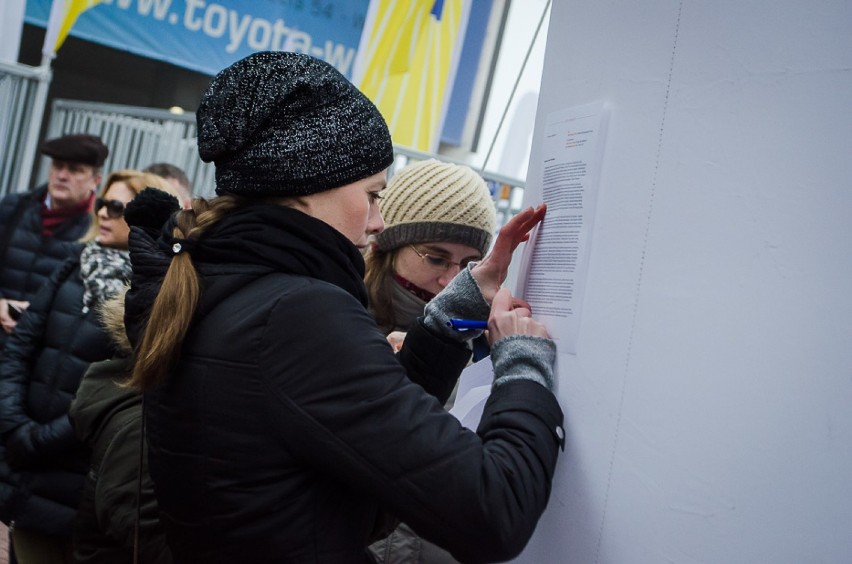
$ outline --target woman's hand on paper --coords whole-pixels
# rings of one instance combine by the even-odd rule
[[[494,298],[508,274],[508,269],[513,253],[520,243],[528,240],[531,230],[542,221],[546,212],[546,204],[541,204],[535,208],[531,207],[520,212],[508,221],[500,230],[491,252],[471,269],[471,274],[476,281],[486,301],[491,304]]]
[[[490,346],[504,337],[515,335],[527,335],[550,338],[544,325],[532,319],[530,309],[526,307],[518,307],[508,289],[499,289],[494,297],[488,322],[487,336]]]

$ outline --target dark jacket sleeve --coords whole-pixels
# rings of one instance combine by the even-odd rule
[[[453,416],[444,411],[441,401],[413,382],[409,375],[431,387],[431,383],[454,383],[470,352],[461,353],[421,326],[406,337],[407,354],[397,358],[367,312],[348,296],[341,292],[290,301],[273,309],[260,350],[266,351],[260,363],[273,399],[279,403],[275,428],[303,460],[357,490],[368,493],[422,536],[446,548],[464,562],[507,560],[522,551],[546,505],[559,446],[555,428],[562,425],[562,413],[552,393],[540,385],[525,381],[507,383],[499,388],[487,403],[478,434],[464,428]],[[315,376],[296,382],[283,376],[295,365]],[[307,345],[283,355],[275,344],[293,340]]]
[[[405,346],[401,349],[398,355],[399,362],[405,369],[408,379],[421,386],[424,390],[437,398],[442,405],[446,403],[457,381],[458,377],[469,361],[472,351],[466,346],[457,342],[445,340],[427,330],[420,317],[411,327],[406,336]]]
[[[0,432],[5,442],[10,460],[18,467],[25,467],[41,459],[61,453],[78,444],[69,420],[65,414],[45,423],[32,420],[26,409],[33,366],[41,349],[48,314],[59,286],[76,264],[76,259],[69,259],[55,271],[35,297],[8,339],[0,357]]]

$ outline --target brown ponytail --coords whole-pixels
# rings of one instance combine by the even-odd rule
[[[163,383],[177,360],[201,294],[200,280],[189,253],[181,252],[173,257],[153,306],[142,338],[136,350],[136,359],[128,385],[145,393]],[[179,211],[176,215],[176,224],[172,234],[175,239],[198,240],[205,230],[220,220],[226,212],[240,205],[241,199],[233,196],[222,196],[210,201],[198,198],[192,201],[192,209]]]

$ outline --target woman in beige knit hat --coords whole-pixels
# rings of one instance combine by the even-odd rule
[[[378,324],[396,347],[400,346],[402,334],[414,320],[422,315],[426,303],[446,286],[469,263],[481,259],[488,250],[496,227],[496,211],[489,191],[483,179],[469,167],[430,159],[406,166],[395,174],[383,192],[380,206],[385,222],[385,230],[377,235],[366,258],[366,282],[370,299],[370,306]]]
[[[423,314],[425,305],[471,262],[480,260],[488,251],[496,227],[496,211],[489,191],[483,179],[469,167],[430,159],[403,167],[392,178],[383,192],[380,206],[385,222],[385,230],[377,235],[366,258],[366,283],[370,299],[370,308],[379,326],[397,350],[401,347],[407,330],[411,323]],[[403,523],[386,538],[372,545],[371,549],[382,564],[452,564],[457,562],[448,552],[418,536],[409,526]],[[455,394],[454,390],[446,406],[452,405]]]

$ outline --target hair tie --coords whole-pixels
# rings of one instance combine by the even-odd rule
[[[170,238],[167,240],[162,238],[157,242],[160,248],[173,256],[175,256],[183,252],[192,253],[196,246],[196,241],[191,239],[178,239]]]

